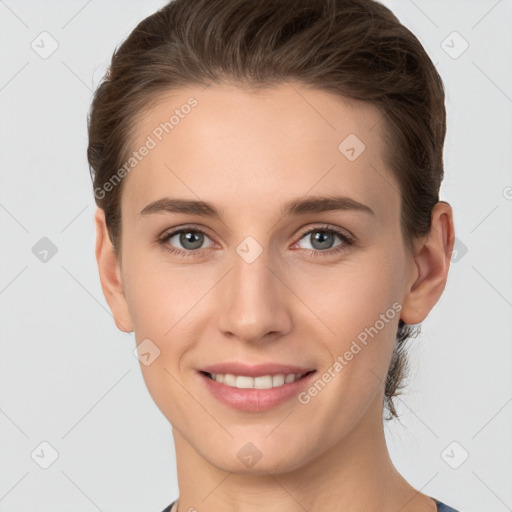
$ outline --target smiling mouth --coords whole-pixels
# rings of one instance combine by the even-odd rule
[[[271,374],[254,377],[242,375],[226,374],[222,374],[220,373],[214,374],[203,371],[199,372],[207,377],[215,381],[230,387],[234,387],[240,389],[269,389],[283,386],[298,381],[316,371],[312,370],[305,373],[299,374],[290,373],[290,374]]]

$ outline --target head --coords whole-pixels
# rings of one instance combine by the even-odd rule
[[[405,343],[438,300],[444,288],[454,236],[450,205],[439,200],[446,126],[443,82],[419,41],[386,7],[372,0],[262,0],[175,0],[141,22],[114,53],[110,68],[95,94],[89,118],[89,158],[97,206],[97,255],[102,287],[118,327],[126,333],[134,329],[138,345],[148,339],[156,358],[150,365],[141,364],[144,378],[156,403],[180,434],[204,456],[220,462],[223,453],[250,440],[275,456],[274,464],[293,459],[289,467],[296,467],[348,433],[369,410],[387,412],[386,420],[397,416],[395,401],[407,374]],[[219,404],[203,389],[199,369],[222,361],[279,361],[313,368],[322,383],[295,403],[294,417],[271,436],[265,436],[285,409],[246,414]],[[295,447],[312,435],[319,440],[293,454],[272,449],[291,439]],[[338,210],[316,204],[311,199],[349,197]],[[215,428],[218,452],[207,446]],[[179,206],[160,199],[183,199]],[[285,213],[285,205],[302,200]]]

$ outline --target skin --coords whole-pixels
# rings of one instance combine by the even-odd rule
[[[415,512],[437,510],[434,501],[411,486],[394,468],[386,446],[382,417],[383,392],[399,318],[412,325],[422,322],[439,299],[445,287],[454,240],[453,216],[450,205],[442,201],[433,208],[431,233],[415,242],[414,254],[407,251],[400,228],[400,199],[397,181],[384,163],[381,114],[375,106],[290,83],[257,92],[227,84],[184,88],[165,95],[137,121],[133,148],[138,148],[157,125],[194,95],[199,103],[125,178],[122,200],[122,265],[117,259],[107,233],[102,209],[96,210],[96,252],[102,288],[118,328],[135,332],[137,344],[148,337],[161,352],[151,365],[140,365],[152,398],[172,425],[176,448],[180,512],[190,509],[229,512],[328,510]],[[290,363],[315,368],[322,375],[362,331],[376,322],[396,302],[403,308],[307,405],[292,399],[267,411],[239,412],[217,401],[202,384],[196,371],[205,365],[226,361]],[[349,210],[287,216],[280,215],[280,207],[291,198],[343,194],[371,207],[375,215]],[[166,196],[208,201],[223,211],[222,220],[181,213],[139,214],[146,204]],[[196,258],[173,254],[154,242],[159,236],[183,225],[207,231],[200,249],[190,249],[175,236],[167,245],[201,252]],[[307,253],[334,250],[342,241],[335,236],[324,249],[302,232],[327,224],[350,232],[356,243],[326,257],[308,258]],[[356,134],[367,149],[351,162],[337,148],[348,134]],[[260,257],[248,264],[235,250],[250,234],[262,248]],[[236,453],[250,441],[263,455],[252,468],[245,467]]]

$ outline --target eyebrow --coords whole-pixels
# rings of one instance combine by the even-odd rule
[[[284,204],[280,212],[281,216],[295,216],[314,213],[321,213],[329,211],[347,211],[351,210],[366,213],[375,216],[375,212],[370,207],[351,198],[344,196],[308,196],[306,199],[300,198],[291,200]],[[223,214],[216,206],[211,203],[204,201],[164,197],[151,203],[144,207],[140,213],[141,216],[159,213],[173,213],[190,214],[221,219]]]

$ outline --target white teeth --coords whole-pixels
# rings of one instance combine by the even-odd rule
[[[291,383],[301,378],[303,374],[283,374],[259,376],[254,378],[249,376],[236,376],[232,374],[211,374],[212,379],[231,387],[236,387],[242,389],[269,389],[273,387],[278,387],[288,383]]]
[[[225,374],[223,383],[226,385],[233,387],[235,387],[236,379],[236,378],[234,375],[230,374]],[[217,376],[213,374],[212,373],[212,377],[214,378]]]
[[[285,375],[283,374],[277,374],[279,375],[274,375],[272,378],[272,387],[282,386],[284,383],[285,379]]]
[[[254,388],[257,389],[269,389],[273,387],[273,378],[269,375],[265,376],[262,376],[254,378]]]
[[[246,376],[237,376],[236,379],[235,383],[235,387],[245,389],[254,387],[254,378]]]

